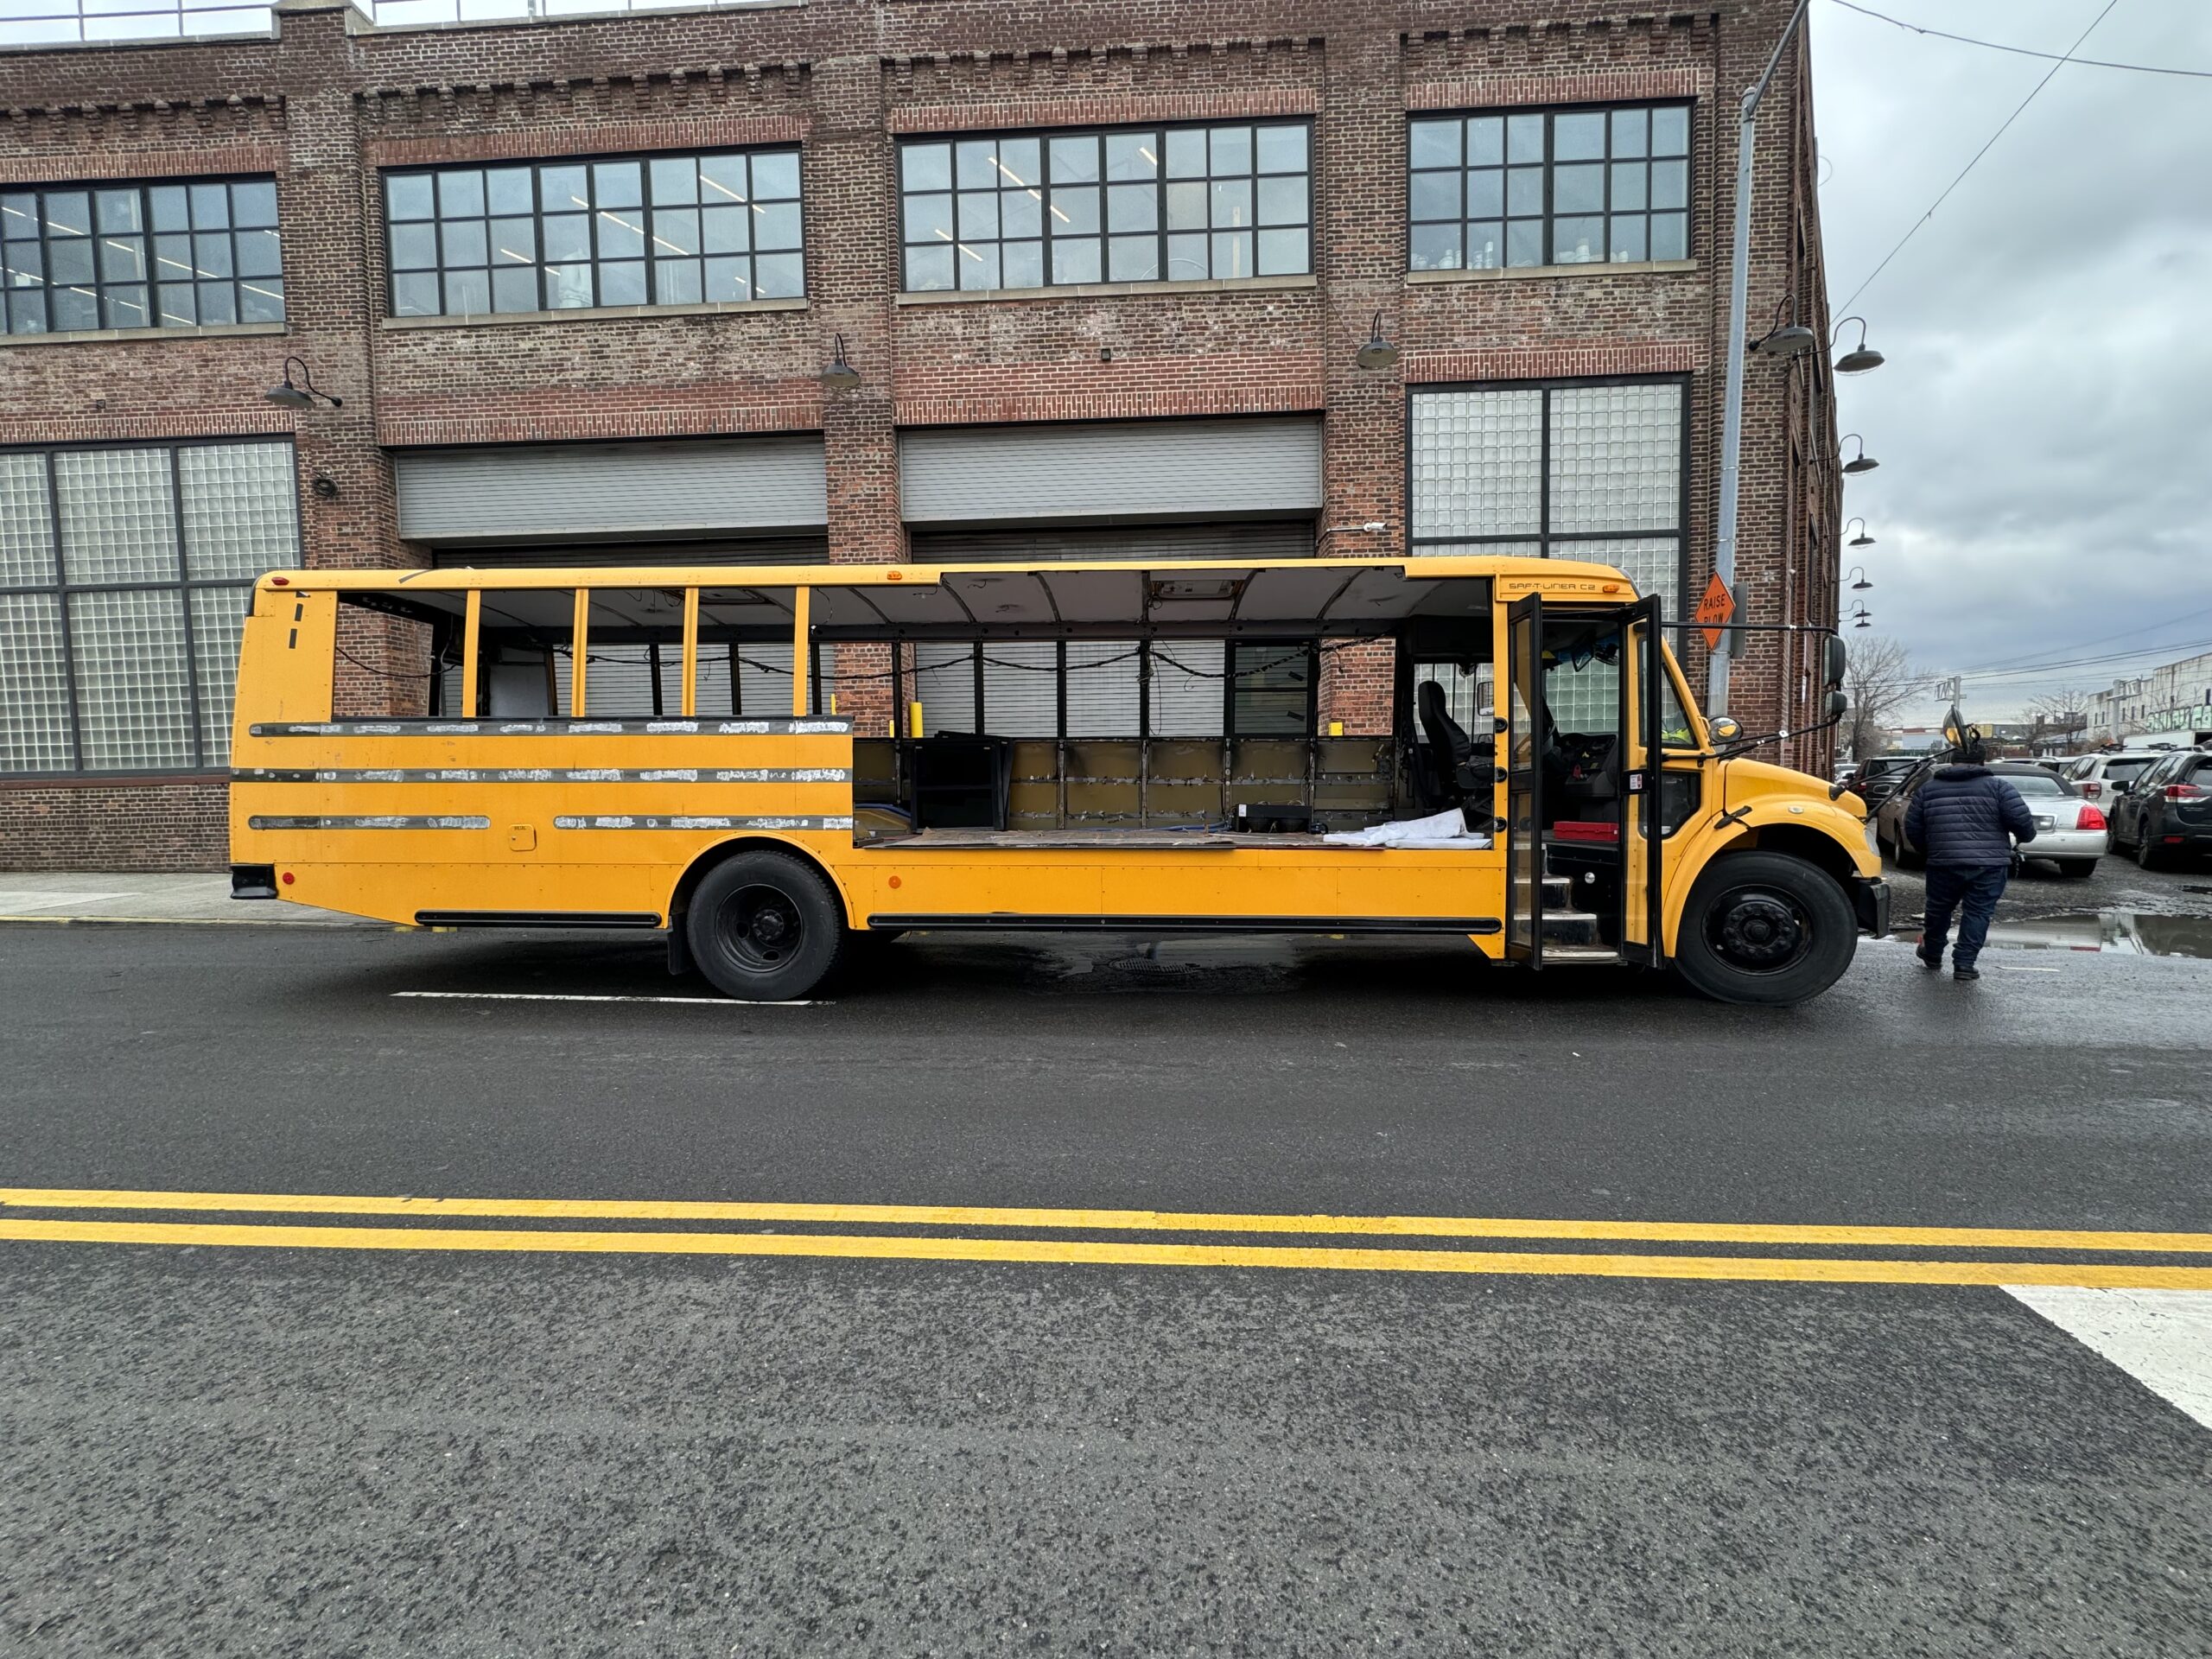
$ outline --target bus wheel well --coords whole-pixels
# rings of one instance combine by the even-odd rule
[[[1755,849],[1796,856],[1826,871],[1847,892],[1858,874],[1857,866],[1845,848],[1830,836],[1811,828],[1795,825],[1762,825],[1745,838],[1730,845],[1729,851]]]
[[[747,852],[771,852],[793,858],[817,874],[835,897],[841,913],[845,908],[844,891],[827,867],[810,849],[793,842],[766,836],[750,836],[718,842],[700,854],[681,874],[671,899],[668,912],[669,966],[672,975],[689,973],[694,966],[686,936],[686,915],[693,892],[709,872],[731,857]]]

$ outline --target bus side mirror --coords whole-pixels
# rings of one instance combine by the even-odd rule
[[[1831,720],[1840,720],[1847,711],[1850,705],[1848,696],[1840,690],[1831,690],[1827,696],[1826,705],[1827,717]]]
[[[1743,729],[1740,721],[1732,716],[1719,714],[1708,721],[1709,734],[1716,743],[1732,742],[1741,736]]]
[[[1824,668],[1823,684],[1831,688],[1840,686],[1846,679],[1847,671],[1847,649],[1839,636],[1828,635],[1824,641],[1823,663]]]

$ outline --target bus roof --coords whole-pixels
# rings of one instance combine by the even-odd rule
[[[1454,578],[1522,579],[1542,589],[1580,590],[1591,583],[1625,603],[1637,596],[1629,579],[1614,567],[1581,561],[1456,554],[1448,556],[1079,561],[1049,560],[926,564],[849,563],[795,564],[579,565],[292,569],[265,574],[260,586],[348,592],[427,592],[557,588],[626,588],[876,587],[888,584],[938,585],[947,576],[1208,573],[1225,576],[1268,571],[1391,571],[1408,582]]]

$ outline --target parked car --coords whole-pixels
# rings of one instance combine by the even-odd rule
[[[2177,857],[2212,851],[2212,753],[2192,749],[2171,752],[2147,766],[2114,800],[2112,810],[2113,844],[2116,849],[2132,851],[2138,865],[2145,869],[2160,868]]]
[[[2083,798],[2103,804],[2110,817],[2110,803],[2120,791],[2165,756],[2163,751],[2123,750],[2083,756],[2074,761],[2068,775]]]
[[[1849,791],[1859,795],[1871,811],[1881,803],[1905,776],[1925,761],[1925,755],[1902,754],[1872,757],[1858,765],[1846,785]]]
[[[2082,799],[2069,783],[2034,762],[1993,762],[1989,771],[2002,778],[2021,795],[2036,821],[2037,836],[2022,849],[2027,857],[2051,861],[2063,877],[2084,878],[2093,874],[2098,860],[2108,849],[2108,820],[2096,804]],[[1910,801],[1936,769],[1931,766],[1912,774],[1885,800],[1874,820],[1877,847],[1903,868],[1918,868],[1925,863],[1925,850],[1912,844],[1904,830]]]

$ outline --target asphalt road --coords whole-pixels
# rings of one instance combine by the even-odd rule
[[[1157,1264],[1042,1259],[1070,1239],[1155,1240],[1142,1226],[1032,1217],[1030,1260],[935,1260],[943,1230],[826,1211],[724,1229],[747,1254],[658,1254],[675,1219],[594,1223],[180,1211],[183,1199],[73,1211],[50,1194],[0,1217],[181,1225],[173,1243],[0,1241],[0,1649],[20,1654],[1713,1654],[2202,1656],[2212,1650],[2212,1432],[1993,1285],[1914,1281],[1931,1263],[2018,1260],[1997,1249],[1418,1239],[1425,1248],[1580,1252],[1535,1274],[1255,1266],[1228,1251]],[[1090,1207],[1210,1212],[1198,1246],[1271,1215],[2212,1231],[2211,963],[2107,952],[1993,950],[1978,986],[1923,976],[1902,942],[1870,946],[1834,993],[1788,1013],[1720,1008],[1627,974],[1516,977],[1438,945],[912,939],[813,1006],[472,999],[679,995],[652,947],[615,940],[264,929],[0,928],[0,1179],[14,1188],[599,1201]],[[1893,1258],[1889,1283],[1734,1278],[1738,1256]],[[626,1246],[454,1249],[455,1230],[627,1228]],[[426,1230],[419,1249],[270,1247],[276,1226]],[[2107,1257],[2059,1243],[2029,1253],[2062,1275]],[[1684,1252],[1720,1263],[1707,1280],[1669,1276]]]

